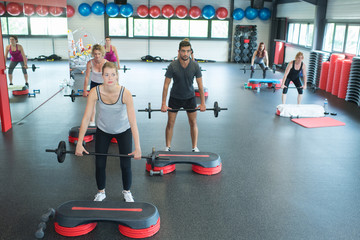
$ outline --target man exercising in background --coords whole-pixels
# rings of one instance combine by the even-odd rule
[[[177,114],[177,111],[171,111],[171,109],[178,109],[182,108],[187,109],[191,109],[200,108],[200,111],[205,111],[206,109],[204,92],[202,80],[202,74],[199,65],[190,58],[191,50],[191,45],[189,41],[181,41],[179,45],[179,51],[178,49],[179,58],[175,61],[174,61],[169,65],[165,74],[165,79],[163,88],[161,112],[168,112],[168,120],[166,128],[166,146],[165,151],[170,151],[172,137],[173,135],[173,130]],[[196,121],[197,114],[196,110],[191,110],[187,112],[190,127],[190,131],[192,143],[192,152],[200,152],[197,146],[198,134],[197,119]],[[199,89],[201,103],[197,108],[193,83],[194,77],[196,77],[196,81]],[[173,78],[173,83],[167,107],[166,103],[168,89],[171,82]]]

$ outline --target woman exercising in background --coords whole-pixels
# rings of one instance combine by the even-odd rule
[[[265,44],[262,42],[261,42],[258,47],[258,48],[254,53],[251,62],[251,69],[250,78],[252,78],[255,68],[254,64],[258,64],[261,68],[263,71],[263,78],[266,78],[266,71],[268,68],[268,54],[265,48]],[[266,65],[264,62],[264,57],[265,59]]]
[[[117,50],[115,46],[111,45],[111,39],[110,37],[106,37],[105,40],[105,44],[104,49],[105,47],[105,54],[106,52],[104,59],[108,60],[110,62],[114,62],[112,63],[116,64],[117,68],[120,69],[120,61],[119,59]]]

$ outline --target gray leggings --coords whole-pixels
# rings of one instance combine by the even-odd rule
[[[14,61],[10,61],[9,69],[8,70],[8,74],[12,74],[14,69],[18,63],[20,63],[23,74],[27,74],[27,69],[24,68],[23,65],[24,67],[24,63],[23,61],[19,62]]]

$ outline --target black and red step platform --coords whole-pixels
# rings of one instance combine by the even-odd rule
[[[21,86],[14,86],[12,85],[7,88],[10,90],[12,90],[12,93],[14,96],[27,95],[29,94],[29,90],[27,85]]]
[[[196,97],[200,97],[200,93],[198,88],[195,88],[195,95]],[[204,88],[204,96],[207,97],[208,97],[208,90],[205,86]]]
[[[219,155],[215,153],[207,152],[194,152],[172,151],[156,151],[155,155],[166,159],[157,159],[153,160],[154,168],[148,160],[146,164],[146,170],[149,171],[150,175],[157,174],[161,175],[166,174],[173,172],[176,168],[176,164],[192,164],[192,170],[198,174],[207,175],[213,175],[221,172],[222,166],[221,159]]]
[[[69,131],[69,135],[68,139],[70,143],[72,143],[77,144],[80,127],[81,126],[75,126],[77,127],[72,127]],[[84,137],[84,142],[86,143],[90,142],[94,140],[94,138],[96,131],[97,127],[91,127],[90,125],[87,129],[87,130]],[[111,141],[113,143],[117,143],[117,141],[114,137]]]
[[[103,202],[89,201],[70,201],[59,206],[55,213],[55,231],[62,236],[73,237],[84,235],[89,233],[94,230],[98,222],[115,222],[119,224],[119,229],[120,233],[129,238],[146,238],[154,235],[160,230],[160,216],[156,207],[150,203],[138,202],[102,201]]]

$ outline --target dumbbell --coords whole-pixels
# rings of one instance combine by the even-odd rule
[[[28,97],[36,97],[36,94],[39,93],[40,93],[40,89],[34,89],[32,93],[28,93]]]

